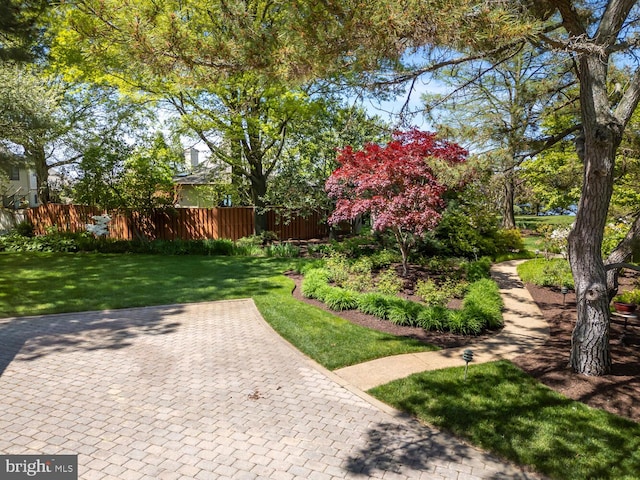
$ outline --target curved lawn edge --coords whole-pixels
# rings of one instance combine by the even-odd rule
[[[414,339],[396,336],[354,324],[336,315],[298,300],[291,295],[295,284],[292,280],[283,275],[278,279],[288,291],[287,296],[261,295],[252,297],[264,319],[284,338],[302,352],[329,370],[333,370],[379,358],[406,353],[422,352],[438,350],[439,348]]]

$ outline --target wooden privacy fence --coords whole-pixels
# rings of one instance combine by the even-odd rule
[[[233,240],[252,235],[254,231],[254,207],[229,207],[227,208],[180,208],[154,211],[149,215],[144,215],[134,212],[110,214],[112,219],[109,225],[109,238],[131,240],[142,236],[148,239],[176,240],[215,239],[225,238]],[[26,211],[26,219],[34,225],[36,234],[45,234],[48,228],[55,227],[62,231],[78,232],[86,231],[86,225],[95,223],[91,217],[105,213],[93,207],[73,205],[46,204]],[[276,233],[281,240],[294,239],[303,240],[326,237],[328,233],[327,225],[320,214],[315,213],[305,217],[295,215],[289,218],[277,211],[268,211],[267,216],[267,229]]]

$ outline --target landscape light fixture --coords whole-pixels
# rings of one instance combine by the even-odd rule
[[[565,305],[565,301],[566,295],[568,292],[568,287],[564,285],[561,288],[561,292],[563,296],[563,306]]]
[[[463,353],[462,357],[465,362],[466,362],[465,366],[464,377],[464,381],[466,381],[467,375],[468,366],[469,362],[473,360],[473,354],[472,350],[468,349],[465,349]]]

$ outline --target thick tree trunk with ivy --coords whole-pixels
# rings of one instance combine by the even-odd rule
[[[38,203],[45,204],[49,203],[51,194],[50,193],[48,181],[49,173],[49,167],[47,164],[44,146],[40,144],[36,144],[25,147],[25,153],[31,164],[35,168],[38,199]]]
[[[505,229],[516,229],[515,220],[514,208],[515,200],[515,179],[513,170],[504,173],[503,182],[503,198],[502,219],[501,226]]]
[[[251,192],[252,202],[254,206],[254,217],[255,233],[258,235],[267,230],[267,215],[266,215],[264,198],[267,190],[267,179],[265,175],[254,172],[254,169],[252,165],[250,181],[251,185]]]

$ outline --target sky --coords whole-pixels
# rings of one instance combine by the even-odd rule
[[[372,115],[377,115],[384,119],[389,121],[392,125],[397,125],[400,120],[399,115],[408,99],[408,106],[407,110],[410,112],[419,112],[423,106],[421,99],[422,94],[427,93],[434,94],[447,92],[447,88],[442,84],[434,80],[425,80],[419,79],[414,85],[413,90],[409,96],[407,92],[391,100],[381,102],[374,99],[363,99],[363,107]],[[423,130],[430,130],[433,128],[421,113],[416,113],[410,116],[409,124]]]

